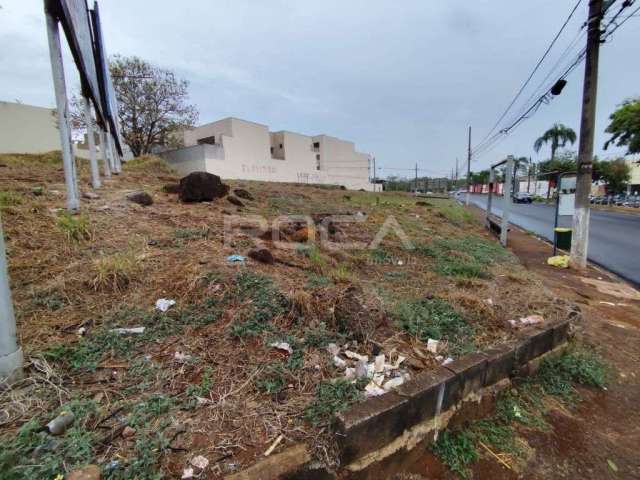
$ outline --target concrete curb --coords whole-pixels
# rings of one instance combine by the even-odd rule
[[[449,425],[458,425],[490,413],[498,393],[510,385],[512,377],[530,375],[537,370],[543,357],[563,350],[569,337],[570,319],[527,328],[516,334],[516,339],[482,352],[469,353],[444,367],[422,373],[396,390],[355,405],[337,416],[334,427],[340,463],[351,474],[349,478],[369,478],[366,469],[376,462],[382,462],[402,450],[409,450],[419,443],[431,443],[437,436],[437,432]],[[276,456],[262,461],[245,471],[228,478],[233,479],[252,479],[321,480],[337,478],[319,466],[312,466],[309,454],[287,455],[294,462],[288,465],[286,472],[281,469],[273,476],[266,475],[267,469],[261,464],[272,463]],[[257,476],[236,476],[252,470]],[[438,397],[442,396],[439,408]],[[294,446],[279,455],[299,446]]]

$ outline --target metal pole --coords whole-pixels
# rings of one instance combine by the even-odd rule
[[[111,132],[108,122],[106,122],[106,147],[109,153],[110,165],[112,173],[117,174],[119,173],[116,162],[115,154],[112,141]]]
[[[586,60],[584,80],[578,163],[578,169],[576,182],[575,209],[573,220],[573,235],[570,256],[572,265],[579,268],[585,268],[587,264],[588,240],[590,217],[590,210],[589,195],[592,183],[592,169],[597,88],[601,21],[603,0],[590,0],[589,9]]]
[[[415,167],[415,188],[414,188],[416,197],[418,194],[418,165],[416,162]]]
[[[377,179],[376,160],[375,155],[373,158],[374,182],[374,192],[376,192]]]
[[[57,108],[58,127],[60,135],[65,180],[67,195],[67,209],[71,211],[78,211],[80,202],[78,194],[76,169],[71,142],[70,130],[68,121],[69,115],[60,39],[58,22],[45,8],[45,12],[51,65]]]
[[[87,125],[87,136],[90,153],[90,165],[91,169],[92,185],[95,190],[101,187],[100,175],[98,165],[96,154],[95,141],[92,116],[91,113],[91,109],[89,101],[86,97],[83,97],[85,121]]]
[[[490,167],[489,185],[489,189],[487,202],[486,221],[486,227],[489,228],[490,226],[490,218],[492,207],[493,190],[493,186],[495,181],[495,171],[494,167]]]
[[[505,179],[503,189],[503,209],[501,230],[500,237],[500,241],[503,246],[507,247],[507,238],[509,218],[509,212],[511,205],[512,197],[511,199],[512,180],[514,163],[512,156],[509,156],[507,160]]]
[[[106,136],[104,130],[100,129],[99,133],[100,137],[100,143],[102,155],[104,172],[104,176],[107,178],[111,178],[111,171],[107,144],[106,141]]]
[[[468,147],[467,170],[467,187],[466,200],[465,202],[468,207],[470,201],[470,184],[471,180],[470,176],[471,152],[471,126],[469,126],[468,131]]]
[[[17,334],[15,318],[12,303],[7,266],[5,246],[1,218],[0,220],[0,386],[10,383],[15,380],[19,379],[22,375],[22,369],[23,359],[22,350],[17,343]]]

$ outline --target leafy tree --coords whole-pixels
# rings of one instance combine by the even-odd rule
[[[544,144],[551,144],[551,159],[552,161],[555,157],[556,152],[559,147],[565,147],[567,143],[574,144],[577,138],[574,130],[562,124],[556,123],[534,142],[534,150],[538,153]]]
[[[627,146],[627,154],[640,153],[640,97],[629,99],[623,102],[614,113],[609,116],[611,122],[605,131],[613,136],[604,145],[605,151],[612,142],[617,146]]]
[[[130,147],[134,156],[151,153],[153,145],[180,146],[182,130],[193,126],[198,118],[197,108],[188,101],[188,82],[177,78],[172,71],[157,67],[135,56],[131,57],[115,56],[110,60],[110,69],[118,105],[118,115],[124,142]]]
[[[571,151],[565,151],[549,160],[539,163],[539,170],[541,174],[571,172],[575,172],[577,168],[577,160],[575,152]]]
[[[601,161],[594,157],[593,170],[593,180],[601,180],[605,182],[610,193],[621,193],[625,191],[627,185],[631,178],[631,170],[628,164],[621,158],[611,161]]]

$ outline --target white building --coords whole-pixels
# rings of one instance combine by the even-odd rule
[[[228,179],[239,179],[283,182],[312,183],[342,185],[348,188],[371,190],[369,166],[369,155],[357,152],[354,143],[325,135],[309,136],[288,131],[270,132],[266,125],[234,118],[227,118],[200,126],[185,132],[184,137],[185,148],[160,153],[181,174],[197,171],[206,171]]]

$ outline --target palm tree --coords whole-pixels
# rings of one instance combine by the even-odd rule
[[[543,145],[549,143],[551,144],[551,160],[555,159],[555,153],[559,147],[565,147],[566,143],[574,144],[576,140],[576,134],[574,130],[560,123],[556,123],[534,142],[534,150],[538,153]]]
[[[572,146],[576,140],[576,134],[574,130],[560,123],[556,123],[534,142],[534,150],[538,153],[544,144],[551,143],[551,157],[550,161],[553,162],[558,147],[564,147],[569,142]],[[550,195],[551,179],[549,179],[547,191],[547,200],[549,200]]]

